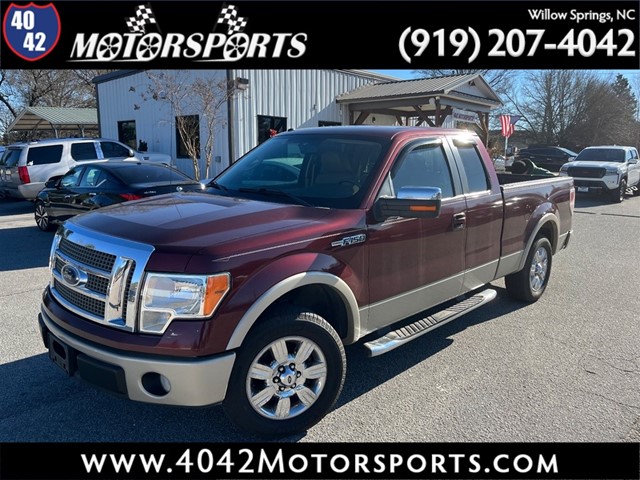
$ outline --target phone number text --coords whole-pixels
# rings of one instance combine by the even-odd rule
[[[605,34],[597,33],[590,29],[570,29],[559,42],[549,42],[544,39],[545,29],[489,29],[486,38],[481,38],[480,34],[472,27],[458,28],[450,30],[440,29],[431,32],[422,28],[407,27],[401,34],[398,45],[401,56],[408,63],[424,54],[432,55],[436,53],[438,57],[450,56],[466,58],[470,65],[488,48],[487,57],[532,57],[541,51],[562,51],[569,57],[590,57],[599,52],[606,52],[606,57],[636,57],[636,41],[634,31],[625,28],[617,29],[609,29]]]

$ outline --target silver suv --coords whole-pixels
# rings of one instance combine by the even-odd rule
[[[44,186],[47,180],[55,176],[63,175],[69,170],[80,162],[86,162],[104,160],[118,160],[133,159],[143,161],[150,160],[123,143],[111,139],[97,138],[65,138],[63,139],[49,139],[15,144],[8,146],[0,159],[0,196],[8,196],[22,199],[33,200]],[[166,162],[171,160],[168,154]]]

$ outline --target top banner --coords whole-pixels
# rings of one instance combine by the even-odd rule
[[[2,2],[2,42],[0,54],[1,67],[5,69],[49,68],[54,69],[98,68],[170,68],[209,69],[230,66],[236,68],[330,68],[479,69],[639,69],[640,14],[638,1],[593,2],[589,1],[366,1],[241,1],[229,2],[191,1],[156,1],[146,2],[118,1],[55,1],[51,2]]]

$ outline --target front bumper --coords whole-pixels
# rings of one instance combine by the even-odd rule
[[[236,354],[232,352],[202,359],[176,359],[137,354],[112,349],[89,342],[67,332],[56,325],[43,309],[40,310],[39,324],[45,345],[51,345],[51,339],[58,351],[62,345],[67,347],[63,356],[67,364],[65,368],[70,375],[78,374],[83,380],[127,397],[132,400],[149,403],[195,407],[215,404],[224,401]],[[145,379],[157,377],[163,375],[170,383],[170,391],[159,394]]]
[[[576,187],[576,191],[580,193],[593,192],[605,192],[612,191],[620,187],[620,175],[608,175],[599,179],[584,178],[574,177],[574,186]]]

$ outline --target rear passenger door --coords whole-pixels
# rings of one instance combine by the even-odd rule
[[[371,221],[368,226],[370,307],[368,323],[372,329],[389,323],[391,319],[403,318],[455,297],[461,292],[464,273],[465,243],[464,213],[466,204],[455,167],[441,137],[411,143],[402,149],[377,196],[395,196],[402,187],[439,187],[442,191],[441,213],[438,218],[414,218],[392,217],[380,222]]]
[[[78,213],[74,205],[75,199],[77,195],[77,189],[84,169],[83,165],[73,168],[62,177],[58,183],[57,188],[49,190],[48,194],[50,205],[50,215],[59,219],[65,219]]]
[[[503,217],[503,202],[501,190],[494,171],[488,170],[475,140],[467,137],[462,137],[451,140],[450,144],[460,172],[464,191],[466,230],[464,291],[468,291],[479,287],[494,280],[501,251],[501,237]]]

